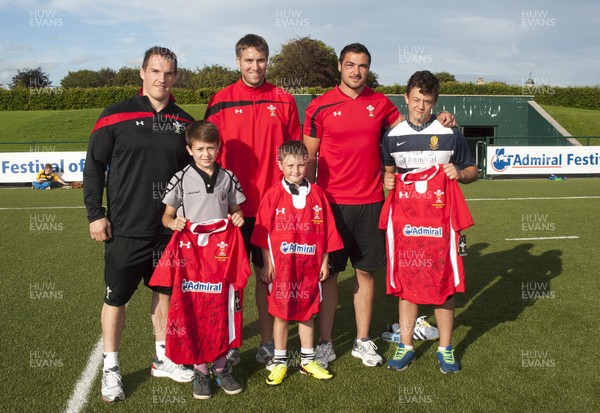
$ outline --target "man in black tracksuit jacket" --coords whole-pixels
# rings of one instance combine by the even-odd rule
[[[104,364],[102,382],[102,398],[109,402],[125,399],[118,362],[118,352],[125,319],[125,304],[129,301],[141,279],[147,284],[166,244],[170,238],[170,232],[164,229],[160,221],[165,207],[161,201],[170,178],[189,163],[190,159],[185,147],[185,128],[193,121],[192,117],[175,104],[171,91],[177,76],[177,63],[175,54],[166,48],[156,46],[146,51],[140,74],[143,84],[138,95],[105,109],[95,125],[90,139],[84,171],[84,200],[88,213],[90,234],[92,239],[105,242],[105,282],[106,288],[101,316],[104,351]],[[181,382],[192,381],[193,371],[174,364],[164,355],[164,346],[170,289],[153,288],[151,316],[156,337],[156,355],[152,364],[152,376],[168,377]],[[105,184],[107,189],[107,211],[102,205]]]

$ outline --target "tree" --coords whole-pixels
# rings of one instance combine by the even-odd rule
[[[222,88],[232,84],[239,80],[240,76],[239,72],[228,67],[216,64],[209,66],[205,65],[202,69],[197,68],[197,72],[194,86],[198,88],[211,87]]]
[[[80,87],[84,88],[99,87],[100,83],[98,72],[92,70],[84,69],[76,71],[73,72],[69,71],[65,77],[61,81],[61,85],[65,88],[71,88]]]
[[[175,86],[181,88],[194,88],[195,81],[197,74],[193,71],[189,69],[179,67],[177,74],[177,81]]]
[[[433,74],[435,75],[440,83],[449,82],[455,82],[456,80],[455,76],[451,74],[448,72],[442,71],[444,72],[438,72]]]
[[[104,86],[110,86],[113,84],[114,78],[116,75],[116,71],[110,68],[102,68],[98,71],[99,85],[99,86],[103,87]]]
[[[339,83],[339,77],[337,56],[334,49],[323,42],[309,37],[303,37],[294,39],[283,45],[281,51],[270,58],[269,78],[271,82],[285,89],[294,89],[317,86],[324,87],[332,87]]]
[[[142,86],[142,81],[140,77],[140,68],[125,67],[121,67],[116,73],[113,79],[112,84],[115,86]]]
[[[71,71],[62,79],[61,84],[63,88],[73,88],[77,87],[86,88],[102,87],[111,85],[116,74],[115,70],[108,68],[103,68],[98,71],[96,71],[85,69],[72,72]]]
[[[28,88],[39,88],[50,87],[52,84],[52,82],[47,74],[43,71],[41,67],[36,68],[24,68],[23,70],[17,69],[17,74],[13,76],[12,81],[10,85],[11,88],[23,87]]]
[[[373,88],[380,86],[379,82],[378,81],[378,76],[375,72],[371,71],[369,71],[366,84],[367,84],[368,87]]]

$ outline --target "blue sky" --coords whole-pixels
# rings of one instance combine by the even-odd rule
[[[442,3],[431,0],[416,2],[380,0],[376,2],[257,0],[250,2],[233,1],[201,2],[137,0],[66,0],[46,1],[24,0],[16,1],[0,0],[0,84],[7,85],[18,69],[41,66],[56,86],[69,71],[140,65],[144,50],[154,45],[168,46],[178,54],[180,66],[192,69],[217,63],[235,68],[234,43],[246,33],[261,34],[269,43],[272,54],[280,50],[282,44],[295,37],[309,36],[323,41],[338,51],[348,43],[361,42],[369,48],[373,57],[371,69],[377,73],[381,84],[405,83],[415,70],[448,71],[460,80],[475,82],[478,77],[520,85],[531,75],[536,84],[561,86],[600,85],[600,2],[579,0],[565,1],[550,0],[460,1]]]

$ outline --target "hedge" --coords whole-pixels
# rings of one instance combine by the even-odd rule
[[[97,108],[103,108],[128,98],[137,92],[137,87],[104,87],[102,88],[42,88],[34,89],[20,88],[9,90],[0,90],[0,110],[6,111],[19,110],[55,110]],[[483,85],[478,85],[473,83],[447,82],[441,85],[441,94],[456,95],[534,95],[537,103],[565,107],[600,110],[600,87],[558,87],[543,85],[535,85],[531,87],[507,85],[503,83],[491,83]],[[216,92],[218,88],[184,89],[175,88],[173,92],[179,104],[196,104],[207,103],[211,95]],[[396,84],[389,86],[380,86],[375,90],[388,94],[405,94],[405,86]],[[290,90],[291,93],[316,95],[326,92],[327,88],[313,87]]]
[[[79,88],[40,88],[36,89],[20,88],[9,90],[0,90],[0,110],[10,111],[15,110],[57,110],[74,109],[103,108],[131,97],[138,92],[137,86],[125,87]],[[214,88],[205,88],[203,89],[174,89],[173,93],[179,104],[188,104],[207,103],[209,99],[218,89]]]

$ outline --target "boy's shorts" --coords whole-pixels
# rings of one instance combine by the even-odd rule
[[[264,264],[261,248],[255,246],[250,243],[251,236],[255,225],[256,219],[255,217],[244,217],[244,225],[240,228],[242,233],[243,239],[249,259],[251,255],[251,261],[256,267],[261,268],[265,265]]]
[[[149,281],[160,258],[172,235],[159,235],[155,237],[142,238],[122,237],[114,237],[105,242],[105,284],[106,288],[104,302],[111,306],[122,306],[128,302],[137,288],[140,280],[144,279],[144,285],[148,286]],[[172,289],[167,287],[148,287],[155,291],[164,294],[171,295]]]
[[[344,243],[344,249],[332,252],[329,255],[333,273],[338,273],[345,270],[348,258],[350,258],[353,267],[368,272],[372,272],[386,266],[385,241],[385,233],[378,228],[383,201],[375,203],[360,205],[351,205],[331,204],[332,209],[338,231]]]

